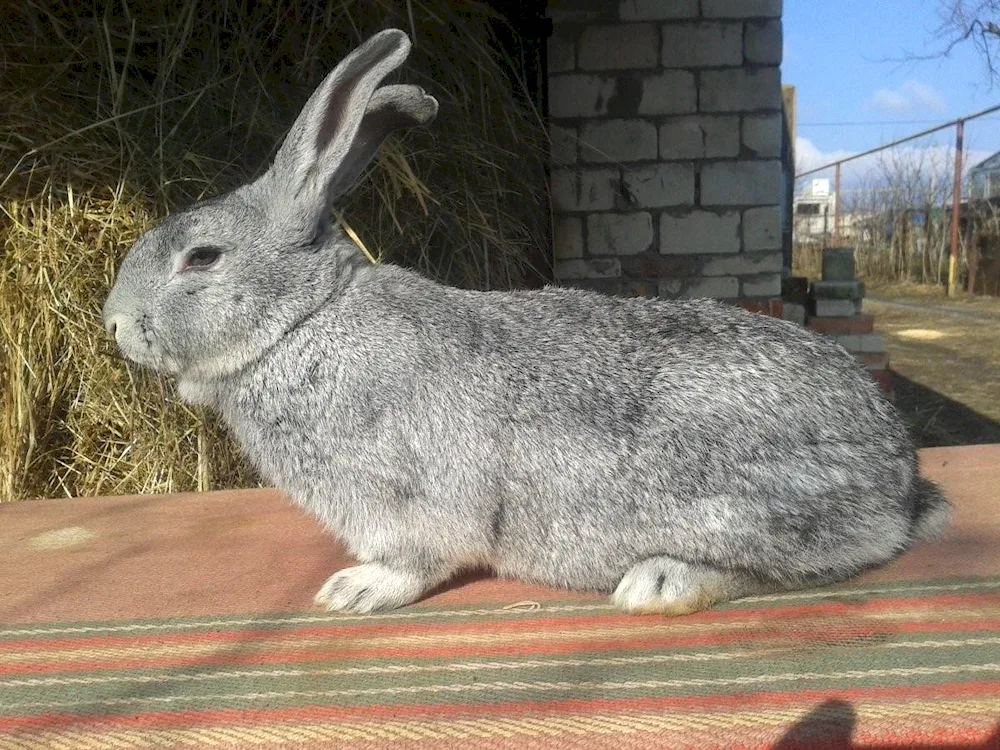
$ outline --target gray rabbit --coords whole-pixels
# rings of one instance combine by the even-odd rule
[[[392,29],[376,34],[341,62],[310,98],[266,173],[254,182],[165,219],[130,249],[104,308],[104,324],[128,359],[176,376],[181,397],[216,409],[261,473],[343,540],[360,564],[332,575],[315,597],[329,609],[364,613],[406,606],[463,569],[488,567],[503,576],[580,590],[613,592],[613,601],[627,612],[686,614],[741,596],[833,583],[896,557],[918,540],[936,538],[948,524],[949,504],[933,484],[919,477],[914,448],[895,410],[849,353],[801,327],[710,300],[662,301],[616,298],[568,288],[483,293],[446,287],[400,267],[367,264],[330,218],[331,203],[357,179],[390,132],[432,121],[438,102],[414,85],[378,85],[409,56],[407,34]]]

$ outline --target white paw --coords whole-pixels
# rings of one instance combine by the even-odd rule
[[[426,590],[425,582],[420,576],[411,572],[393,569],[378,563],[368,563],[341,570],[328,579],[314,598],[315,603],[333,611],[340,611],[364,614],[382,610],[394,609],[416,601]]]
[[[659,557],[642,561],[629,570],[625,575],[612,596],[612,602],[627,612],[638,614],[651,614],[682,615],[702,610],[726,599],[724,575],[710,568],[695,566],[667,557]]]

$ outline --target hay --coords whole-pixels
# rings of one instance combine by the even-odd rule
[[[1,390],[0,497],[59,496],[160,492],[255,484],[252,473],[214,422],[179,401],[170,384],[140,369],[126,366],[100,331],[100,306],[122,253],[153,219],[139,201],[87,196],[57,204],[13,203],[4,206],[11,224],[5,233],[3,273],[0,277],[0,324],[5,356],[0,359],[0,379],[8,385]]]
[[[0,500],[40,496],[182,491],[253,485],[258,481],[212,418],[180,404],[170,384],[122,362],[100,330],[99,313],[118,261],[137,236],[166,212],[249,179],[263,167],[312,88],[347,51],[376,30],[393,24],[409,31],[416,44],[402,79],[420,83],[441,100],[441,114],[431,130],[410,132],[386,145],[370,175],[338,207],[353,239],[378,259],[402,263],[459,287],[504,288],[521,285],[531,252],[544,240],[542,127],[495,34],[511,31],[487,4],[478,2],[292,2],[279,5],[156,0],[131,6],[118,0],[98,0],[83,11],[70,1],[7,4],[0,32],[0,328]]]

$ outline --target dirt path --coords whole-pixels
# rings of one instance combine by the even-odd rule
[[[947,445],[1000,442],[1000,300],[952,300],[938,297],[923,290],[910,291],[905,289],[872,290],[872,295],[864,301],[866,311],[874,314],[876,328],[884,337],[895,377],[897,405],[912,423],[917,440],[921,446]]]

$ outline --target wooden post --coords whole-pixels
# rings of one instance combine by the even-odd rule
[[[959,251],[959,216],[961,195],[962,156],[964,133],[964,121],[959,119],[956,124],[956,142],[954,160],[954,176],[950,242],[950,253],[948,279],[948,296],[955,296],[957,292],[957,271]]]

